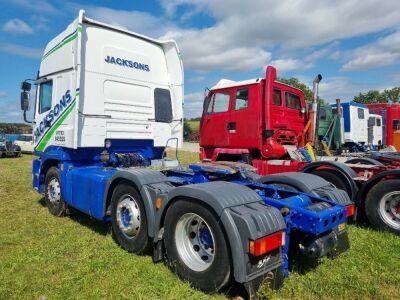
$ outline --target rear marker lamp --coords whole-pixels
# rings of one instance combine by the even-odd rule
[[[348,218],[354,215],[355,211],[355,205],[353,204],[349,204],[351,205],[347,205],[346,208],[346,214],[347,218]]]
[[[267,253],[272,251],[281,247],[285,244],[285,233],[284,231],[280,231],[265,237],[255,240],[250,240],[249,243],[249,253],[253,255],[254,256],[260,256]]]

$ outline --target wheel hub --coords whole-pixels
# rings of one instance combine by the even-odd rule
[[[61,190],[59,181],[55,178],[52,178],[49,183],[48,185],[47,194],[49,200],[51,204],[57,205],[61,200]]]
[[[129,238],[135,237],[138,233],[140,229],[140,211],[137,202],[129,195],[125,195],[122,197],[122,201],[119,202],[117,206],[117,216],[116,220],[120,230]]]
[[[382,197],[380,204],[380,213],[382,217],[385,221],[389,225],[394,228],[400,228],[400,191],[394,191],[387,194]]]
[[[213,234],[210,228],[203,218],[196,214],[192,213],[187,213],[179,218],[175,231],[175,241],[178,252],[183,262],[191,269],[198,272],[206,270],[212,263],[214,259],[215,245]]]

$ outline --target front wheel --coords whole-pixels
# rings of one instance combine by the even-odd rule
[[[58,168],[52,167],[46,172],[45,183],[45,201],[47,206],[50,213],[58,217],[66,216],[67,211],[67,206],[64,201],[62,195],[61,185],[61,181]]]
[[[121,183],[116,188],[113,193],[111,201],[111,215],[112,233],[115,240],[123,249],[137,254],[141,254],[147,252],[150,246],[150,242],[147,232],[147,221],[144,207],[140,196],[136,189],[128,183]]]
[[[368,192],[365,207],[367,217],[373,227],[380,230],[388,230],[400,235],[400,179],[393,179],[380,182],[377,184]]]
[[[165,218],[165,235],[164,239],[168,260],[171,266],[182,279],[187,280],[195,287],[209,293],[217,292],[229,283],[232,269],[231,264],[230,253],[225,236],[220,224],[210,210],[203,205],[184,200],[177,200],[168,210]]]

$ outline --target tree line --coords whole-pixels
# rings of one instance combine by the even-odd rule
[[[399,103],[400,101],[400,87],[395,87],[391,89],[386,89],[382,91],[375,90],[371,90],[365,93],[358,93],[360,94],[354,97],[354,101],[357,102],[366,104],[373,103]]]

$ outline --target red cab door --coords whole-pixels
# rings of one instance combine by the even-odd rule
[[[231,91],[228,89],[222,89],[217,91],[213,91],[208,97],[204,106],[204,108],[200,131],[201,132],[200,141],[200,145],[203,147],[211,147],[215,148],[222,147],[228,147],[230,142],[229,139],[229,130],[228,125],[230,117],[230,110]]]
[[[258,148],[259,143],[261,136],[261,92],[258,84],[255,84],[246,86],[236,87],[233,90],[231,112],[230,120],[228,124],[229,139],[231,148],[254,149]]]

